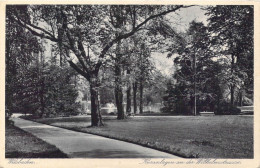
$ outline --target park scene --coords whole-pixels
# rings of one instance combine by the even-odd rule
[[[246,5],[217,5],[213,6],[187,5],[6,5],[5,36],[5,158],[211,158],[254,159],[254,6]]]

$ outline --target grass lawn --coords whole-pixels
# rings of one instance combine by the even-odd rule
[[[49,144],[38,138],[14,126],[6,126],[6,130],[5,135],[6,139],[5,144],[5,157],[8,158],[67,158],[67,155],[63,153],[58,149],[54,146]]]
[[[253,158],[253,116],[233,116],[176,116],[170,117],[166,116],[150,117],[152,116],[142,117],[132,117],[125,120],[118,120],[114,117],[104,117],[105,126],[98,128],[89,127],[90,123],[90,117],[59,118],[45,119],[37,119],[36,121],[64,128],[101,135],[107,137],[127,141],[157,149],[181,156],[186,157],[211,158]]]

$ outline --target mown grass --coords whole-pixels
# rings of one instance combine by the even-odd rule
[[[5,138],[5,157],[8,158],[68,158],[68,156],[62,152],[57,148],[55,146],[51,145],[36,137],[14,126],[10,125],[8,125],[7,127],[6,125]]]
[[[116,139],[127,141],[157,149],[184,157],[213,158],[253,158],[253,116],[181,116],[169,117],[165,116],[151,117],[132,117],[125,120],[118,120],[114,117],[104,117],[105,126],[97,128],[89,127],[90,123],[90,117],[84,117],[63,118],[41,119],[37,119],[36,121],[56,126],[84,132],[96,134]]]

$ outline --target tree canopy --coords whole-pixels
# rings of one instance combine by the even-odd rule
[[[48,115],[57,111],[62,111],[67,114],[78,113],[79,91],[82,100],[91,100],[91,126],[98,126],[103,125],[100,107],[101,103],[110,102],[112,98],[116,104],[118,113],[117,119],[125,119],[127,114],[131,113],[131,105],[134,105],[134,113],[136,113],[138,104],[140,113],[143,113],[143,104],[148,102],[163,101],[165,106],[162,111],[178,114],[191,114],[196,115],[198,111],[211,110],[223,113],[222,107],[228,106],[228,110],[238,105],[248,104],[252,103],[253,86],[254,20],[253,15],[254,11],[253,6],[236,5],[226,6],[207,6],[203,8],[208,18],[207,22],[191,21],[187,30],[183,32],[178,32],[175,26],[179,23],[174,23],[165,15],[194,6],[174,5],[7,5],[6,12],[6,93],[6,105],[12,111],[17,108],[12,105],[23,106],[26,113],[31,108],[40,116]],[[162,53],[174,63],[173,75],[169,78],[158,72],[152,58],[154,53]],[[79,75],[87,81],[84,87],[79,86]],[[51,46],[51,53],[47,54],[45,46]],[[127,108],[123,108],[125,101]]]

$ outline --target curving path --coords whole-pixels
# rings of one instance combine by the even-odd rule
[[[19,118],[15,117],[11,119],[15,122],[15,126],[16,126],[22,129],[55,146],[72,158],[179,158],[179,157],[163,152],[130,143],[112,139],[90,134],[77,132],[65,129],[47,125],[26,120]]]

